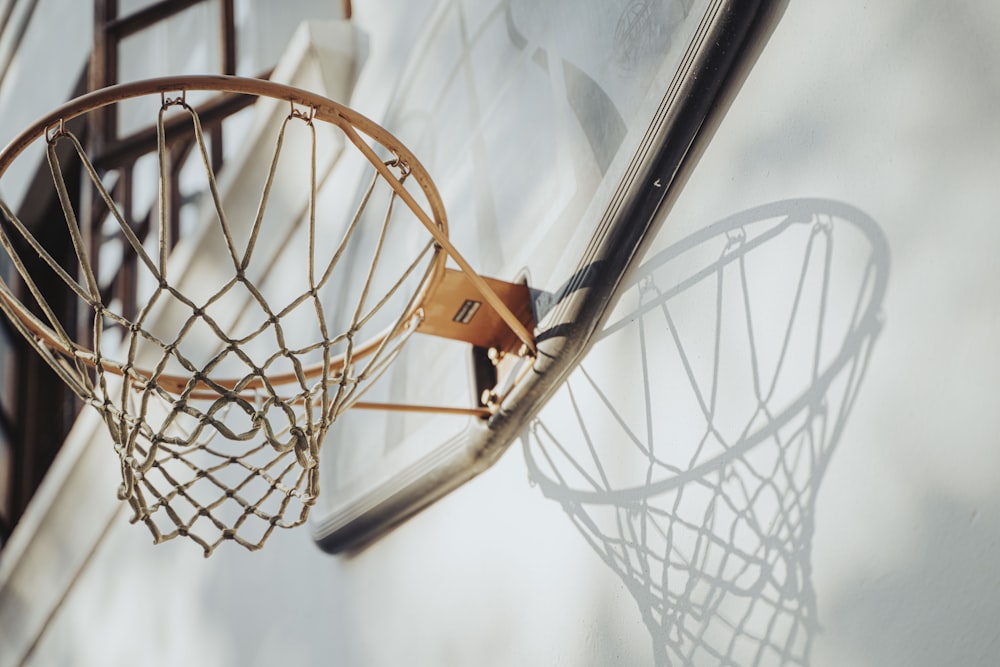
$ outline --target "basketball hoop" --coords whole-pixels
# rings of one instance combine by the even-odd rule
[[[427,407],[364,403],[364,392],[394,360],[410,336],[418,332],[458,339],[503,353],[535,354],[527,287],[480,277],[450,242],[445,211],[434,183],[415,156],[387,131],[356,112],[315,94],[272,82],[223,76],[189,76],[147,80],[98,90],[70,102],[32,125],[0,154],[0,178],[30,144],[43,144],[76,265],[64,267],[5,202],[0,201],[0,240],[28,294],[21,296],[0,278],[0,310],[78,397],[101,413],[115,443],[122,470],[121,496],[152,532],[156,542],[186,535],[201,545],[207,557],[223,541],[232,540],[251,550],[261,547],[274,528],[302,525],[318,495],[318,453],[329,426],[349,408],[437,410],[488,418],[499,407]],[[235,234],[213,169],[196,105],[188,103],[188,94],[197,91],[255,96],[287,104],[255,217],[242,235]],[[70,120],[127,100],[146,100],[157,113],[159,180],[158,235],[143,240],[130,225],[80,141],[68,127]],[[226,250],[216,266],[226,277],[195,295],[185,291],[171,256],[165,181],[167,169],[167,118],[188,125],[203,168],[209,219]],[[311,148],[305,220],[308,256],[302,260],[302,291],[286,302],[273,303],[261,285],[269,270],[255,265],[263,230],[273,234],[265,219],[286,136],[293,125]],[[60,146],[76,156],[122,247],[131,252],[153,288],[138,313],[128,317],[103,291],[56,151]],[[328,249],[318,240],[317,127],[321,125],[365,158],[367,183],[336,244]],[[367,267],[343,323],[328,313],[334,273],[353,252],[360,229],[377,220]],[[90,316],[89,343],[71,334],[45,299],[41,272],[46,280],[64,284]],[[408,264],[393,267],[384,251],[402,227],[427,233]],[[250,315],[233,323],[231,303],[241,299]],[[480,305],[464,318],[453,316],[471,300]],[[37,267],[26,262],[28,252],[40,258]],[[449,258],[459,270],[445,268]]]

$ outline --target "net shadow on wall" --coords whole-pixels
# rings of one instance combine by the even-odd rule
[[[584,538],[632,592],[651,635],[656,664],[807,664],[818,623],[810,557],[817,490],[858,395],[878,332],[889,267],[888,245],[878,225],[862,212],[843,203],[821,200],[790,200],[762,206],[717,222],[655,255],[638,268],[591,351],[524,435],[524,449],[531,479],[547,497],[558,501]]]

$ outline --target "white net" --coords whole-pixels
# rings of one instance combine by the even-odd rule
[[[532,478],[547,496],[558,501],[581,534],[632,593],[652,637],[655,659],[659,665],[808,665],[811,640],[818,626],[810,560],[814,508],[819,484],[856,399],[877,331],[888,266],[886,245],[877,227],[860,212],[832,202],[804,201],[772,205],[718,223],[656,255],[640,267],[621,304],[586,359],[528,430],[524,449]]]
[[[28,296],[25,306],[10,286],[0,283],[0,307],[83,402],[100,411],[115,442],[122,469],[121,495],[158,541],[184,536],[200,544],[207,557],[223,541],[234,541],[250,549],[260,548],[275,528],[302,525],[319,492],[319,450],[330,424],[378,378],[419,324],[421,300],[444,267],[440,247],[397,199],[411,174],[409,165],[375,140],[362,159],[361,185],[343,220],[318,220],[317,133],[315,111],[294,105],[271,134],[274,146],[256,208],[234,221],[226,208],[244,204],[219,190],[198,112],[183,99],[159,96],[157,122],[160,194],[152,232],[139,230],[127,207],[105,184],[77,137],[61,122],[45,134],[55,200],[59,202],[72,251],[70,259],[53,257],[29,227],[1,202],[0,241],[11,256]],[[210,228],[196,243],[214,245],[218,252],[197,276],[183,274],[172,257],[166,180],[170,170],[165,118],[170,115],[190,124],[193,149],[201,163],[205,186],[205,219]],[[132,255],[137,284],[151,286],[132,313],[102,283],[80,206],[59,163],[59,151],[68,148],[84,167],[84,185],[97,193],[88,219],[105,220],[119,247]],[[62,286],[89,314],[89,346],[81,345],[45,297],[53,283]],[[268,206],[294,188],[307,206],[301,218],[278,220]],[[408,264],[386,259],[388,247],[412,251]],[[280,265],[277,246],[298,249],[297,261]],[[352,128],[324,123],[322,132],[354,133]],[[295,174],[282,180],[282,171],[291,168]],[[293,130],[298,144],[287,148]]]

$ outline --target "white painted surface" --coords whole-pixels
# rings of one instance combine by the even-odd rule
[[[5,65],[0,82],[0,143],[6,145],[16,134],[72,96],[79,79],[84,73],[92,42],[93,3],[70,0],[40,0],[36,3],[20,1],[16,3],[0,40],[0,67]],[[21,167],[12,168],[4,180],[5,184],[0,194],[15,211],[20,206],[34,168],[44,160],[41,149],[25,154]]]
[[[716,222],[763,204],[816,197],[845,203],[873,219],[887,238],[889,285],[881,308],[883,324],[853,408],[817,486],[805,576],[811,581],[816,614],[809,653],[791,664],[881,666],[994,665],[1000,652],[1000,509],[997,399],[1000,268],[996,264],[1000,122],[999,46],[1000,7],[991,2],[835,3],[793,0],[646,257],[648,258]],[[352,558],[328,558],[311,545],[306,531],[280,534],[258,555],[227,549],[205,562],[191,544],[150,545],[144,530],[118,519],[40,638],[28,664],[143,664],[554,665],[647,664],[677,637],[644,624],[636,595],[591,546],[560,505],[530,485],[521,448],[515,446],[494,468]],[[638,378],[594,355],[585,362],[618,399],[632,395]],[[761,642],[746,638],[731,651],[735,664],[781,664],[772,652],[756,658]],[[725,619],[710,611],[704,646],[724,641]],[[697,331],[716,304],[691,303],[686,314]],[[572,425],[572,415],[553,404],[540,418],[551,425]],[[0,665],[16,659],[0,643]],[[673,425],[662,424],[664,443],[673,438]],[[657,340],[667,350],[672,340],[662,329]],[[718,659],[703,655],[694,664],[718,664]],[[773,302],[788,296],[777,283]],[[642,430],[638,413],[627,425]],[[665,496],[653,494],[642,510]]]

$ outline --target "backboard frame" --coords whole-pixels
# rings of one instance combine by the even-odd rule
[[[365,547],[397,525],[493,465],[580,360],[614,301],[615,295],[651,232],[661,223],[697,155],[782,11],[785,1],[737,2],[733,0],[712,0],[667,87],[657,92],[660,100],[653,119],[633,151],[627,168],[570,278],[555,292],[535,292],[536,338],[539,353],[526,381],[520,382],[506,398],[499,412],[487,421],[471,421],[460,432],[435,447],[432,452],[387,475],[370,477],[352,488],[337,490],[341,497],[323,517],[316,510],[311,521],[315,543],[329,553],[349,552]]]

